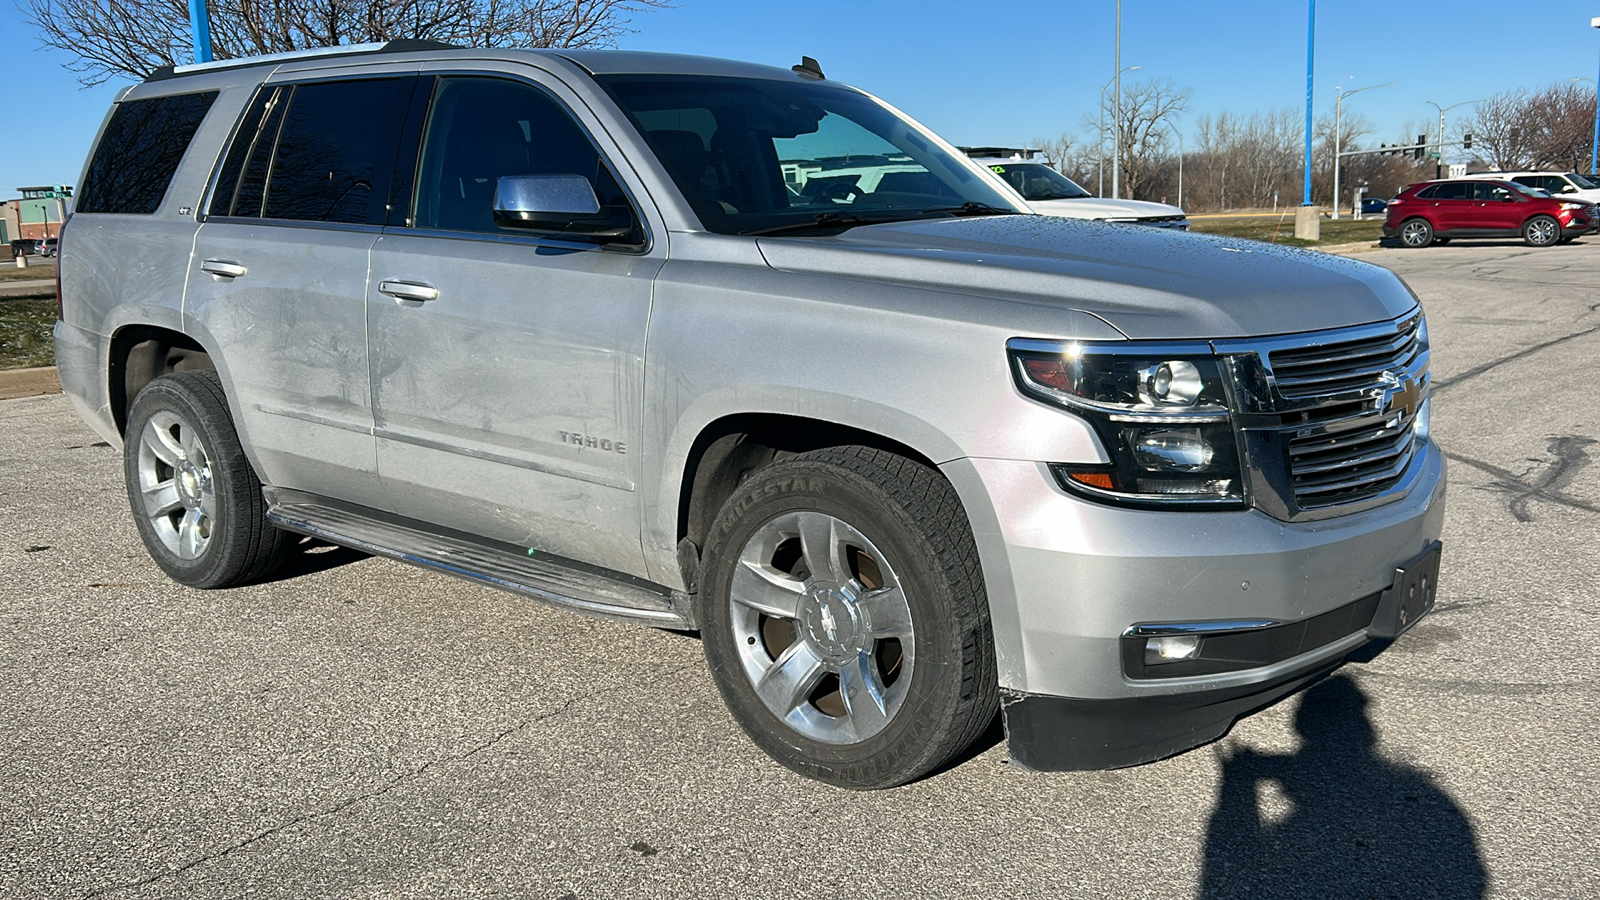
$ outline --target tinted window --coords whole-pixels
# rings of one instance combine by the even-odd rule
[[[1426,189],[1418,194],[1419,199],[1440,200],[1459,200],[1468,199],[1469,193],[1469,185],[1461,182],[1450,182],[1436,185]]]
[[[389,182],[412,79],[385,79],[344,81],[296,86],[289,100],[268,177],[261,216],[268,218],[353,223],[383,224]]]
[[[635,223],[631,207],[613,175],[580,125],[552,98],[531,85],[488,78],[455,78],[440,80],[425,133],[412,223],[415,227],[478,232],[516,231],[499,227],[493,217],[493,203],[499,177],[511,175],[570,174],[588,178],[601,204],[618,227],[630,227]]]
[[[211,215],[232,215],[259,216],[260,198],[271,148],[275,140],[277,125],[263,130],[262,119],[271,110],[281,114],[283,105],[278,102],[279,88],[265,87],[259,91],[244,114],[219,174],[209,209]],[[241,185],[241,175],[248,159],[252,162],[256,177]],[[236,210],[241,194],[244,198],[244,208]]]
[[[155,213],[190,142],[218,93],[214,91],[122,102],[114,112],[92,157],[76,207],[79,213]],[[23,134],[14,128],[13,142]]]
[[[1558,180],[1545,176],[1519,176],[1511,180],[1517,183],[1527,186],[1548,191],[1557,190],[1562,186],[1559,184],[1552,184],[1552,182]]]

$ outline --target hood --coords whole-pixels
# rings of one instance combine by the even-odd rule
[[[1178,207],[1160,203],[1144,201],[1085,197],[1072,199],[1029,201],[1027,205],[1040,214],[1061,217],[1087,219],[1121,219],[1181,216],[1185,213]]]
[[[1264,336],[1366,324],[1390,319],[1413,309],[1417,303],[1407,287],[1389,271],[1342,257],[1239,239],[1043,216],[998,216],[929,220],[858,227],[829,238],[770,237],[757,243],[768,264],[779,270],[915,286],[943,292],[1088,312],[1134,339],[1203,339]],[[1064,315],[1061,333],[1016,335],[1020,337],[1074,337]],[[1006,327],[1004,304],[996,303],[996,326]]]

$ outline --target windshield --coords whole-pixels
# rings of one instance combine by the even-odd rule
[[[1582,175],[1575,173],[1567,173],[1565,177],[1573,184],[1580,189],[1588,190],[1598,188],[1595,183]]]
[[[930,136],[860,91],[825,82],[805,83],[727,77],[615,75],[596,78],[648,142],[707,230],[733,235],[810,224],[838,226],[977,211],[1027,212],[957,157],[938,146]]]
[[[989,168],[1009,183],[1025,200],[1034,201],[1086,198],[1092,196],[1088,191],[1047,165],[1039,163],[1005,163],[1001,164],[990,164]]]

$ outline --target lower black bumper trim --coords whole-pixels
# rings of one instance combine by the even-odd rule
[[[1225,735],[1237,719],[1257,711],[1324,678],[1343,663],[1341,658],[1279,681],[1211,691],[1101,700],[1089,700],[1016,693],[1002,696],[1002,707],[1011,762],[1024,768],[1041,771],[1079,771],[1128,767],[1161,759],[1195,748]]]

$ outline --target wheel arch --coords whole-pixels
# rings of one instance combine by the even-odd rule
[[[720,509],[747,475],[769,462],[799,453],[836,446],[859,445],[887,451],[917,462],[944,477],[936,462],[927,454],[902,441],[876,431],[819,418],[775,412],[750,412],[725,415],[704,425],[690,444],[677,484],[677,497],[674,539],[678,568],[687,591],[697,590],[700,556],[708,532]]]
[[[139,323],[125,325],[111,333],[107,354],[106,387],[108,404],[118,433],[125,433],[130,408],[139,391],[156,378],[176,371],[215,370],[216,365],[209,351],[193,337],[183,332],[162,325]]]

